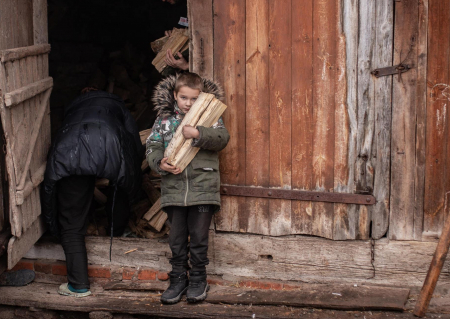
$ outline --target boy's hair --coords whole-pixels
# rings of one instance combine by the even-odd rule
[[[201,77],[198,74],[189,72],[186,72],[180,75],[179,75],[177,79],[176,79],[174,91],[176,94],[181,89],[179,88],[186,86],[192,89],[202,91],[203,89],[203,81]]]

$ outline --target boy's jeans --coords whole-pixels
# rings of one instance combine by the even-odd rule
[[[171,226],[169,237],[169,243],[172,254],[170,261],[173,273],[181,273],[189,270],[188,259],[188,251],[190,254],[190,262],[192,267],[192,271],[205,271],[209,261],[207,257],[209,228],[214,210],[214,205],[197,205],[185,207],[173,206],[163,208],[168,215]],[[190,243],[187,242],[190,235]]]

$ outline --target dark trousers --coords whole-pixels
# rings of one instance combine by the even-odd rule
[[[207,257],[209,228],[213,213],[214,205],[197,205],[185,207],[171,206],[164,209],[167,212],[171,227],[169,235],[169,243],[172,254],[170,261],[173,273],[181,273],[189,270],[188,259],[188,253],[190,253],[190,260],[192,271],[205,271],[209,261]],[[190,243],[187,241],[190,235]]]
[[[62,179],[58,182],[57,189],[58,214],[61,233],[61,243],[65,252],[66,260],[68,282],[76,289],[89,289],[87,255],[85,243],[85,236],[88,224],[88,216],[94,192],[95,182],[96,176],[78,176],[74,175]],[[129,213],[129,205],[127,195],[122,190],[117,190],[115,196],[113,196],[114,189],[108,191],[108,201],[106,205],[106,210],[110,227],[112,218],[114,228],[113,235],[118,236],[122,234],[127,224]],[[114,199],[114,212],[111,214],[112,205]]]

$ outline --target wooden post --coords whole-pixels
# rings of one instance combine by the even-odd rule
[[[435,288],[444,263],[449,249],[450,241],[450,219],[448,215],[440,238],[434,255],[429,268],[426,278],[415,307],[414,311],[414,315],[419,317],[423,317],[427,310]],[[447,208],[443,211],[447,212]]]

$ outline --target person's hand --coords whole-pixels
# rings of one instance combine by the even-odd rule
[[[169,36],[170,37],[172,33],[172,30],[167,30],[164,32],[165,36]]]
[[[162,159],[160,164],[160,168],[163,170],[176,175],[177,174],[181,173],[181,169],[171,165],[167,163],[167,157],[166,157]]]
[[[182,133],[185,138],[187,139],[198,138],[200,134],[198,130],[192,126],[190,125],[185,125],[182,129]]]
[[[166,55],[165,60],[166,64],[174,68],[184,70],[188,70],[189,68],[189,64],[184,58],[180,52],[177,53],[177,55],[179,59],[175,59],[170,48],[166,51]]]

